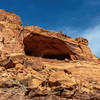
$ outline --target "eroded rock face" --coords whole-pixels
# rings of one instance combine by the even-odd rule
[[[20,19],[18,15],[17,17],[17,15],[13,13],[7,12],[4,10],[0,10],[0,51],[2,51],[2,55],[8,54],[8,55],[16,53],[23,53],[22,43],[19,37],[19,35],[23,29],[22,25],[21,27],[22,23]]]
[[[41,59],[34,57],[29,57],[20,55],[18,55],[10,58],[15,65],[16,66],[11,68],[7,68],[6,69],[5,64],[1,64],[0,67],[0,100],[7,100],[5,99],[15,100],[19,99],[20,100],[49,100],[47,99],[54,100],[65,100],[71,99],[80,100],[89,100],[93,99],[95,100],[99,100],[100,96],[100,77],[99,79],[100,71],[100,62],[92,61],[76,61],[67,63],[59,60],[55,61],[53,60]],[[36,67],[39,64],[41,70],[38,70],[34,68],[34,63],[37,63]]]
[[[65,35],[60,32],[49,31],[36,26],[31,26],[23,27],[20,18],[16,15],[12,13],[8,13],[4,10],[0,10],[0,100],[100,100],[100,61],[99,56],[96,61],[96,59],[93,58],[97,58],[91,53],[91,51],[88,47],[88,41],[85,39],[80,37],[75,39],[73,39]],[[45,58],[50,58],[48,59],[43,59]]]
[[[52,59],[57,59],[62,60],[66,58],[66,59],[73,60],[79,60],[92,59],[96,57],[93,55],[88,47],[88,42],[86,39],[80,38],[73,39],[69,37],[58,32],[50,31],[43,29],[39,27],[33,26],[28,26],[24,27],[23,28],[22,23],[19,17],[20,16],[14,15],[16,14],[9,12],[4,11],[6,10],[0,10],[0,50],[1,50],[3,54],[13,54],[20,53],[32,56],[47,58]]]
[[[12,12],[6,12],[6,10],[0,10],[0,21],[7,21],[9,23],[17,24],[22,25],[22,23],[20,17],[15,14]]]
[[[34,27],[30,26],[26,26],[28,27],[24,27],[24,33],[26,33],[25,36],[24,41],[23,39],[25,53],[28,55],[38,56],[40,57],[49,58],[64,59],[66,58],[70,60],[79,60],[94,59],[95,57],[92,53],[90,49],[88,47],[88,40],[85,39],[80,37],[78,38],[73,39],[67,36],[53,31],[49,31],[44,29],[42,29],[38,27],[32,26]],[[32,45],[29,45],[30,44]]]
[[[71,56],[72,55],[74,56],[75,54],[70,50],[71,49],[67,47],[67,44],[66,44],[62,41],[56,38],[47,37],[39,34],[32,34],[30,35],[25,38],[24,39],[23,44],[24,42],[24,48],[26,55],[34,56],[39,57],[47,58],[52,59],[57,59],[62,60],[66,58],[70,60],[72,59]],[[30,44],[32,45],[29,45]]]

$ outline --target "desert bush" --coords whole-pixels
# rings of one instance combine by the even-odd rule
[[[97,59],[100,60],[100,58]]]
[[[11,11],[7,13],[13,13],[11,14],[15,13]]]
[[[27,23],[25,26],[29,26]]]

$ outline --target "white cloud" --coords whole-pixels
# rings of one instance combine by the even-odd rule
[[[89,43],[89,47],[92,51],[94,55],[95,53],[95,55],[100,57],[100,24],[95,26],[94,27],[83,30],[79,29],[74,29],[70,27],[63,27],[62,30],[63,28],[63,33],[67,34],[69,36],[74,37],[72,38],[80,37],[80,36],[85,38],[88,39]]]
[[[67,35],[72,37],[73,38],[79,37],[83,37],[87,39],[88,39],[89,43],[89,47],[93,53],[94,55],[95,53],[95,55],[100,57],[100,24],[98,25],[97,25],[91,28],[88,28],[84,30],[77,28],[76,29],[74,28],[64,26],[61,28],[61,27],[59,28],[60,27],[56,28],[55,32],[56,31],[59,31],[61,29],[63,30],[63,33],[67,34]]]
[[[82,31],[83,34],[83,38],[84,36],[87,40],[88,38],[89,44],[89,46],[94,54],[97,56],[100,56],[100,25],[96,25],[95,27],[88,29],[86,29],[83,33]]]

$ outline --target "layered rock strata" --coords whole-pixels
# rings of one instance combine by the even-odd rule
[[[15,14],[11,12],[7,12],[4,10],[0,10],[0,100],[100,100],[100,59],[93,55],[91,51],[88,47],[88,40],[84,39],[85,38],[80,37],[73,39],[70,37],[65,35],[60,32],[49,31],[36,26],[22,26],[22,23],[20,17]]]

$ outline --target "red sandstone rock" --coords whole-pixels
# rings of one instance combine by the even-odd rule
[[[27,55],[33,56],[46,58],[57,59],[64,59],[66,58],[70,60],[88,59],[92,59],[96,57],[93,55],[88,47],[88,42],[86,39],[80,38],[73,39],[65,35],[57,33],[58,32],[50,31],[46,30],[36,26],[27,26],[23,28],[23,26],[21,26],[21,22],[22,23],[19,17],[13,13],[8,12],[8,13],[4,10],[0,10],[0,45],[0,50],[4,53],[10,54],[19,53],[23,53],[24,55],[24,51]]]
[[[23,51],[22,45],[20,40],[19,37],[18,37],[21,32],[21,31],[23,28],[21,25],[21,21],[19,17],[19,16],[16,15],[12,13],[8,13],[4,10],[0,10],[0,52],[1,50],[4,55],[5,53],[9,55],[15,53],[22,53]]]
[[[14,13],[10,12],[9,13],[4,10],[0,10],[0,100],[93,100],[99,100],[100,98],[100,62],[99,57],[97,58],[93,55],[91,51],[88,47],[88,40],[85,39],[80,37],[73,39],[70,37],[60,33],[59,32],[49,31],[36,26],[29,26],[23,27],[20,18],[16,15]]]
[[[24,31],[26,32],[24,40],[23,39],[24,45],[24,49],[26,53],[26,54],[35,56],[40,57],[46,56],[48,58],[54,58],[63,59],[67,58],[71,60],[88,59],[94,59],[95,57],[92,53],[90,49],[88,47],[88,40],[81,38],[79,38],[73,39],[66,36],[63,36],[63,35],[56,32],[49,31],[42,29],[44,30],[40,29],[42,28],[29,26],[24,28],[24,29],[28,31]],[[32,45],[28,45],[28,43],[30,44]]]

